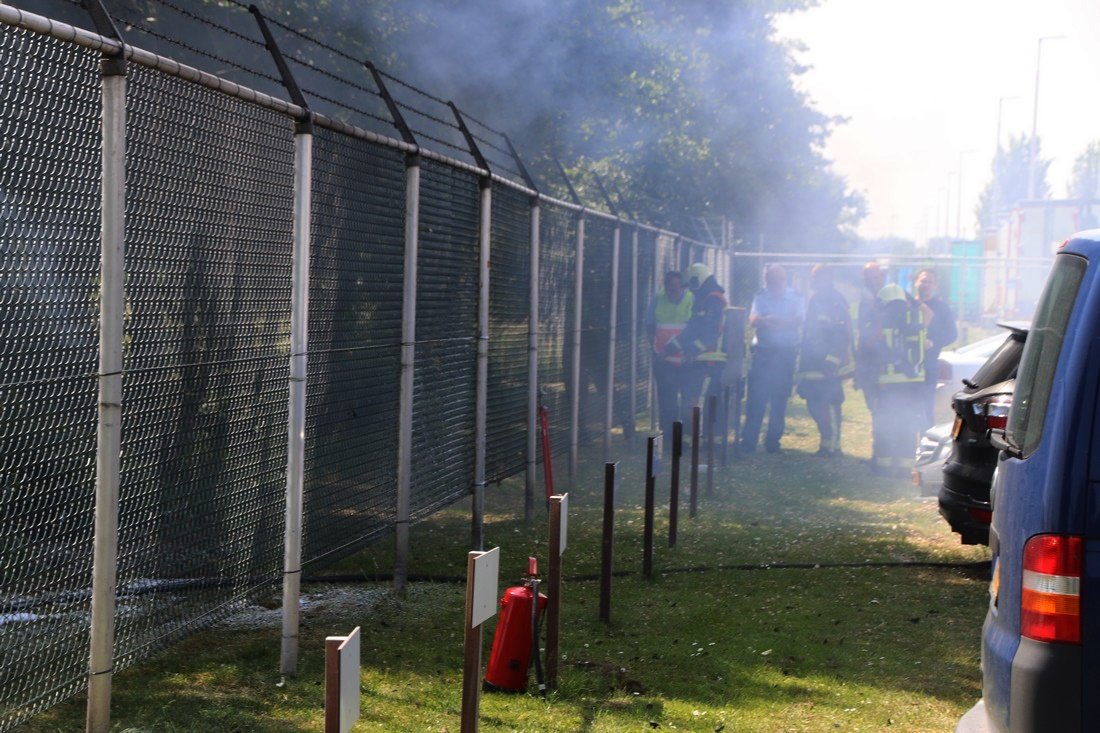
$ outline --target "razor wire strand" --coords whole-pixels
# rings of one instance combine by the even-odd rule
[[[417,270],[416,336],[413,415],[412,516],[419,519],[469,493],[473,482],[479,263],[479,192],[477,176],[425,159],[421,169],[420,225]]]
[[[135,17],[122,14],[122,7],[110,14],[113,20],[118,24],[125,40],[133,44],[134,31],[158,43],[154,44],[184,52],[197,67],[202,67],[202,60],[215,62],[216,67],[207,69],[216,75],[225,76],[227,66],[249,76],[263,90],[280,93],[283,89],[281,80],[261,68],[270,68],[270,56],[263,42],[212,19],[209,15],[213,8],[206,5],[207,15],[195,13],[168,0],[153,0],[156,4],[172,12],[186,26],[198,29],[186,34],[178,26],[172,27],[173,33],[154,29],[151,23],[164,21],[149,16]],[[228,47],[237,53],[230,59],[221,51]],[[184,34],[191,36],[190,42],[183,39]],[[203,40],[208,41],[203,47],[198,44]]]
[[[313,206],[305,473],[303,565],[309,567],[331,562],[354,551],[393,527],[392,489],[396,484],[397,435],[403,276],[405,168],[402,152],[318,128],[314,139]]]
[[[413,120],[405,119],[418,140],[429,140],[458,154],[459,159],[468,162],[472,162],[472,155],[464,140],[460,143],[455,143],[445,139],[444,134],[461,140],[461,133],[456,121],[445,119],[395,94],[394,101],[396,105],[414,116]],[[411,93],[417,100],[427,100],[449,111],[449,105],[447,101],[416,86],[384,71],[378,70],[380,76],[394,83],[397,87]],[[429,124],[416,124],[414,120],[420,120]]]
[[[528,354],[530,251],[530,204],[528,196],[507,187],[493,187],[492,208],[489,330],[488,393],[486,440],[486,481],[498,481],[523,472],[526,467],[528,374]]]
[[[284,57],[299,68],[336,84],[342,89],[365,95],[370,99],[381,101],[381,95],[375,90],[356,82],[345,74],[336,73],[303,58],[296,52],[284,48]],[[363,60],[354,57],[342,49],[313,37],[308,33],[274,17],[264,15],[265,22],[278,28],[298,40],[332,55],[330,61],[350,63],[355,70],[365,72]],[[299,85],[307,98],[312,101],[319,100],[335,108],[356,114],[383,125],[387,130],[392,128],[392,120],[344,100],[337,99],[334,93],[322,92],[320,87],[302,79],[298,79]],[[248,12],[250,6],[238,0],[225,0],[230,4]]]
[[[463,160],[471,161],[472,157],[469,148],[464,144],[453,143],[441,138],[439,130],[443,130],[458,135],[462,134],[455,123],[450,123],[430,113],[403,102],[399,101],[395,103],[399,108],[411,113],[414,119],[422,119],[434,124],[433,131],[429,132],[427,127],[414,124],[412,120],[406,117],[406,121],[418,139],[426,139],[459,154]]]
[[[504,133],[494,128],[463,110],[462,114],[464,119],[469,123],[470,134],[482,148],[482,152],[490,163],[495,172],[506,172],[517,182],[526,184],[521,173],[517,170],[510,150],[506,149],[496,142],[476,130],[480,128],[496,138],[503,140],[506,137]]]
[[[391,120],[379,114],[367,110],[351,102],[338,100],[331,94],[322,92],[317,86],[302,84],[301,89],[308,101],[320,100],[336,108],[348,111],[384,125],[388,129],[393,125]],[[344,90],[365,95],[377,101],[381,101],[378,93],[343,76],[330,72],[299,58],[292,54],[285,57],[299,67],[337,84]]]
[[[125,405],[119,528],[119,617],[116,633],[116,669],[128,666],[186,634],[215,621],[278,581],[281,572],[287,430],[287,365],[289,341],[293,191],[293,125],[286,117],[152,70],[131,68],[128,103],[127,294]]]
[[[98,55],[21,29],[0,28],[0,104],[0,161],[0,276],[3,280],[4,306],[0,313],[0,471],[0,695],[0,729],[5,729],[83,689],[87,665],[87,624],[93,533],[97,408],[98,316],[95,302],[99,262],[99,204]]]

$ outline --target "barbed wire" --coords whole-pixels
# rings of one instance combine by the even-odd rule
[[[114,20],[151,37],[186,50],[191,53],[211,60],[273,83],[281,85],[281,80],[271,75],[246,66],[227,58],[220,56],[170,37],[138,22],[118,16],[111,16]]]

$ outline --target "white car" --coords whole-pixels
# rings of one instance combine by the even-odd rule
[[[945,419],[951,416],[951,401],[953,394],[964,387],[963,380],[970,379],[975,373],[1002,344],[1008,337],[1008,333],[998,333],[954,350],[947,350],[940,353],[938,365],[938,381],[935,399],[935,414],[938,419]],[[1029,327],[1029,322],[1014,322],[998,323],[1001,328],[1012,330]]]
[[[922,436],[916,453],[913,470],[913,484],[918,487],[920,496],[929,497],[937,496],[943,479],[943,465],[953,450],[952,422],[946,422],[927,429]]]

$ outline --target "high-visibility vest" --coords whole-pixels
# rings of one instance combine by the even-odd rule
[[[662,288],[656,296],[654,316],[655,323],[654,352],[661,355],[669,342],[680,334],[692,314],[693,297],[690,292],[685,291],[679,303],[672,303]],[[682,363],[682,356],[672,356],[665,359],[670,363],[677,364]]]
[[[710,351],[703,351],[696,356],[696,361],[712,363],[725,363],[727,359],[727,355],[723,349],[723,338],[724,334],[720,331],[718,339],[714,349]],[[706,347],[700,342],[696,342],[701,346]]]
[[[898,300],[895,304],[904,304],[904,319],[900,318],[900,312],[892,317],[884,313],[882,331],[885,343],[885,358],[878,379],[879,384],[891,384],[923,382],[925,378],[924,350],[925,334],[920,312],[906,301]],[[889,307],[889,303],[882,308]]]

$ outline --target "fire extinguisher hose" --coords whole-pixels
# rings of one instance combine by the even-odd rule
[[[530,582],[532,593],[532,656],[539,694],[545,696],[547,690],[541,660],[540,649],[539,618],[538,606],[540,581],[536,578],[532,578]]]

